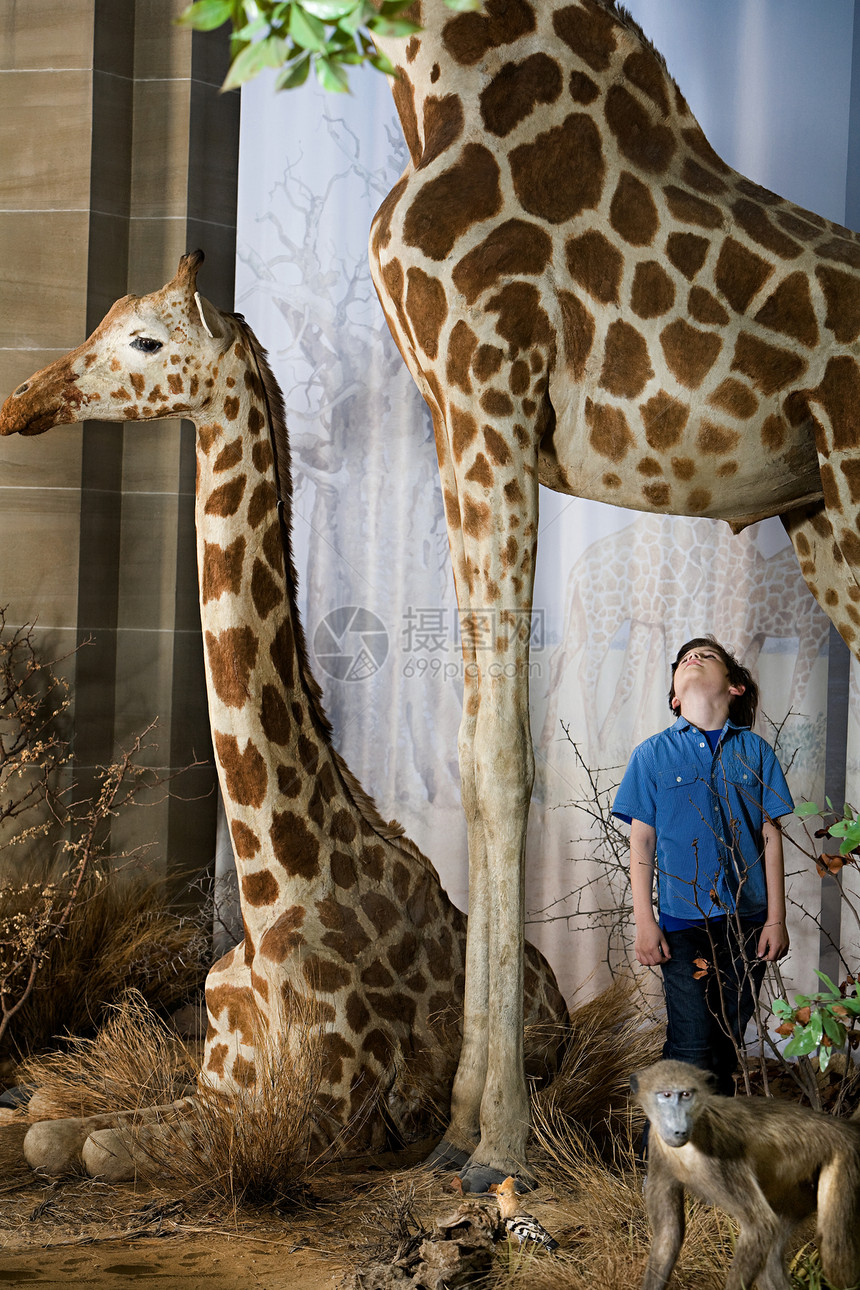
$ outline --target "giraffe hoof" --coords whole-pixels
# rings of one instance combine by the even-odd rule
[[[460,1173],[463,1193],[487,1193],[491,1184],[498,1184],[504,1182],[510,1175],[510,1171],[500,1170],[491,1167],[473,1163],[466,1166]],[[535,1181],[528,1177],[517,1175],[516,1180],[516,1192],[525,1192],[534,1190],[537,1185]]]
[[[470,1157],[470,1152],[459,1149],[443,1138],[433,1150],[424,1162],[424,1167],[443,1171],[454,1172],[460,1170],[468,1161]]]

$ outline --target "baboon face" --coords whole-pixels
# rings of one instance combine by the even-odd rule
[[[696,1113],[697,1091],[695,1087],[659,1087],[650,1093],[648,1100],[651,1104],[645,1108],[651,1122],[652,1130],[656,1130],[666,1145],[676,1148],[684,1146],[690,1139]]]

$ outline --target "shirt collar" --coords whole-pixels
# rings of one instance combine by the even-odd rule
[[[680,732],[690,729],[694,730],[700,734],[699,728],[680,715],[668,729]],[[748,727],[739,725],[728,718],[721,730],[721,734],[725,734],[728,731],[742,731],[750,728]]]

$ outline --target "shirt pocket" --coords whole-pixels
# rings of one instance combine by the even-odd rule
[[[702,779],[700,771],[694,767],[678,767],[672,770],[660,771],[657,776],[658,788],[659,792],[669,792],[686,789],[689,793],[690,787]]]

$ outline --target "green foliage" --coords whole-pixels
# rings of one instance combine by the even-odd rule
[[[277,90],[296,88],[305,82],[312,67],[321,85],[331,92],[349,91],[347,68],[365,63],[390,76],[396,72],[392,64],[374,45],[374,37],[403,38],[419,31],[420,27],[404,16],[413,0],[386,0],[378,7],[367,0],[196,0],[176,19],[179,24],[207,32],[231,22],[231,65],[222,89],[236,89],[268,67],[279,72],[275,84]],[[445,0],[446,6],[457,11],[479,10],[483,0]]]
[[[794,813],[801,819],[819,815],[833,818],[833,822],[824,829],[816,832],[816,837],[829,836],[842,839],[839,849],[839,855],[845,857],[860,849],[860,818],[849,804],[844,805],[841,817],[837,814],[829,797],[825,801],[828,810],[824,811],[814,802],[805,802],[796,807]]]
[[[782,1023],[777,1029],[777,1033],[791,1037],[783,1052],[787,1059],[818,1054],[820,1070],[826,1071],[832,1053],[843,1048],[847,1040],[855,1047],[860,1038],[855,1028],[860,1009],[856,980],[849,977],[841,987],[835,984],[826,973],[815,971],[827,988],[813,995],[797,994],[793,1005],[783,999],[774,999],[773,1010]]]

